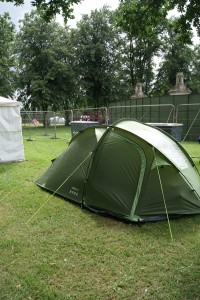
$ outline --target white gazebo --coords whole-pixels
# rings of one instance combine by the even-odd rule
[[[20,106],[19,102],[15,101],[2,97],[0,97],[0,162],[19,161],[24,160],[24,150],[22,132],[22,128],[20,112]]]

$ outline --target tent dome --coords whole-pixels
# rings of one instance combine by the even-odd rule
[[[79,203],[83,206],[96,211],[112,215],[131,221],[148,221],[162,219],[168,215],[172,217],[177,216],[196,214],[200,214],[200,177],[191,158],[180,144],[172,137],[158,128],[128,119],[119,121],[109,126],[97,126],[88,128],[80,132],[73,137],[68,148],[57,158],[43,176],[36,180],[36,184],[61,196]]]

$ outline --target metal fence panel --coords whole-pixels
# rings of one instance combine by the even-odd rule
[[[68,126],[73,121],[87,120],[94,121],[98,120],[98,124],[111,124],[116,121],[123,118],[132,118],[145,123],[179,123],[183,124],[183,138],[187,140],[197,140],[200,136],[200,94],[194,94],[196,95],[168,96],[168,95],[161,97],[150,97],[134,99],[121,99],[120,101],[111,103],[109,107],[93,108],[84,108],[69,110],[65,110],[57,112],[47,111],[21,111],[22,123],[22,127],[28,127],[31,136],[31,128],[39,126],[43,128],[43,135],[52,135],[56,130],[56,126]],[[65,120],[64,124],[51,123],[49,120],[57,117]]]
[[[167,95],[160,97],[151,97],[132,99],[127,99],[124,106],[127,106],[126,111],[130,110],[128,115],[124,113],[124,107],[122,108],[122,101],[111,103],[109,109],[108,107],[110,122],[115,121],[121,118],[126,117],[134,118],[140,121],[144,122],[155,123],[159,122],[174,123],[179,123],[183,124],[183,138],[186,134],[186,140],[197,140],[200,135],[200,112],[198,115],[200,99],[200,94],[192,94],[188,95],[175,95],[173,96]],[[171,104],[171,110],[169,109]]]

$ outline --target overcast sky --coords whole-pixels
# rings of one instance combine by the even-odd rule
[[[14,4],[13,3],[1,2],[0,3],[0,14],[3,14],[5,12],[9,12],[11,19],[11,20],[16,26],[20,19],[23,19],[24,13],[29,12],[30,12],[32,8],[31,7],[31,1],[27,0],[25,0],[25,4],[21,6],[14,6]]]
[[[89,14],[92,10],[99,9],[103,7],[103,5],[107,5],[113,10],[117,8],[119,4],[119,0],[82,0],[82,3],[78,4],[79,5],[74,5],[74,13],[75,19],[71,20],[69,20],[68,25],[75,27],[77,20],[78,22],[81,18],[82,14]],[[31,11],[33,8],[31,5],[31,1],[29,0],[25,0],[25,4],[21,6],[17,6],[17,7],[12,3],[10,3],[0,2],[0,14],[2,14],[5,12],[9,12],[9,13],[11,17],[11,21],[17,26],[19,20],[23,18],[24,14]]]

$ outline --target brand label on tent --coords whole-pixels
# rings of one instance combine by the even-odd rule
[[[79,189],[74,187],[70,187],[72,188],[70,189],[69,194],[74,195],[72,196],[78,197],[79,191]]]

